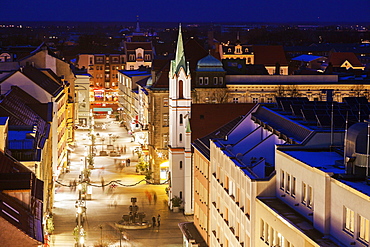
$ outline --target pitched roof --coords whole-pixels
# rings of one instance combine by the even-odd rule
[[[55,97],[56,96],[63,90],[63,86],[60,80],[56,80],[55,78],[59,78],[49,69],[38,69],[32,66],[26,66],[22,69],[22,73],[50,94]]]
[[[357,67],[361,67],[363,66],[359,60],[353,52],[334,52],[330,54],[328,61],[328,63],[331,63],[334,67],[338,67],[342,65],[346,60],[351,63],[352,66]]]
[[[49,109],[46,104],[42,104],[17,86],[13,86],[0,100],[0,117],[9,117],[9,130],[22,131],[27,131],[30,133],[34,133],[35,148],[42,148],[45,142],[49,135],[50,124],[46,122],[46,118],[48,114]],[[41,112],[44,114],[41,115],[37,112]],[[14,149],[9,145],[9,149]],[[18,160],[23,160],[21,159],[17,157]],[[14,148],[17,149],[23,149],[21,148]],[[10,143],[13,140],[9,140]]]
[[[255,45],[253,46],[254,54],[254,64],[262,64],[266,66],[275,66],[277,62],[278,63],[282,66],[287,66],[288,64],[283,47],[284,46],[278,45]]]
[[[191,117],[190,123],[191,123],[192,134],[191,136],[192,142],[197,139],[202,137],[209,133],[210,133],[231,121],[241,115],[245,115],[254,107],[255,103],[240,103],[236,104],[230,103],[223,104],[192,104]],[[227,112],[227,114],[224,113]]]

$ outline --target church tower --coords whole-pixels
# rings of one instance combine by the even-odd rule
[[[193,199],[192,184],[192,173],[190,129],[189,121],[191,112],[191,78],[189,64],[186,62],[181,30],[181,26],[180,24],[177,44],[175,60],[172,60],[170,65],[169,80],[169,151],[170,173],[170,191],[169,195],[170,199],[177,196],[183,200],[184,214],[193,214],[192,197]]]

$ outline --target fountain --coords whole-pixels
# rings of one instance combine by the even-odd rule
[[[152,226],[152,224],[146,221],[144,221],[145,216],[145,212],[138,212],[139,208],[136,204],[137,198],[133,197],[131,200],[132,205],[129,206],[129,214],[127,215],[123,215],[121,220],[116,223],[115,222],[115,226],[121,230],[124,229],[144,229],[148,228]]]

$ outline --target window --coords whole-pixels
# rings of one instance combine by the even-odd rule
[[[258,98],[254,97],[253,99],[252,97],[252,103],[258,103]]]
[[[199,77],[199,85],[203,85],[203,77]]]
[[[223,77],[219,77],[219,84],[222,85],[223,85]]]
[[[280,187],[283,191],[285,187],[284,188],[285,184],[285,174],[283,170],[281,170],[280,181]]]
[[[238,103],[238,98],[233,98],[233,103]]]
[[[311,208],[313,207],[313,188],[310,186],[308,186],[307,199],[307,206]]]
[[[218,83],[218,77],[214,77],[213,79],[214,85],[217,85]]]
[[[306,189],[307,191],[307,186],[303,181],[302,186],[302,200],[301,200],[303,204],[306,204],[307,202],[307,193]]]
[[[290,174],[287,174],[287,180],[286,189],[287,194],[288,193],[292,192],[290,191],[291,189],[291,183],[290,185],[291,181],[291,177]]]
[[[252,58],[248,57],[247,62],[249,65],[251,63],[251,59]]]
[[[151,55],[149,54],[145,54],[145,61],[150,61],[151,59]]]
[[[168,147],[169,137],[169,135],[167,134],[163,134],[162,138],[163,142],[163,147],[166,148]]]
[[[167,99],[169,98],[163,98],[163,105],[164,107],[168,107],[169,100]]]
[[[178,90],[179,96],[178,97],[179,99],[183,99],[184,98],[183,95],[183,82],[184,81],[180,80],[178,85],[179,89]]]
[[[265,228],[264,226],[265,232],[265,239],[264,239],[266,244],[269,245],[269,226],[266,222],[265,224]]]
[[[182,193],[182,191],[180,191],[179,194],[180,199],[182,199],[183,198]]]
[[[291,193],[291,196],[295,197],[296,191],[296,177],[293,177],[292,175]]]
[[[274,100],[270,97],[268,98],[267,99],[267,103],[272,103],[273,101]]]
[[[134,61],[135,59],[135,55],[134,54],[130,54],[129,57],[129,61]]]
[[[182,169],[183,163],[181,160],[179,163],[179,168]]]
[[[179,136],[179,141],[182,142],[182,133],[180,133]]]
[[[209,81],[209,78],[208,77],[204,77],[204,85],[208,85]]]
[[[169,114],[167,113],[163,113],[163,126],[169,126]]]
[[[369,220],[360,215],[359,218],[359,239],[368,243],[369,241]]]
[[[183,123],[183,115],[181,114],[180,113],[179,120],[180,125],[184,124]]]
[[[134,70],[134,66],[132,65],[130,65],[130,70]]]
[[[354,233],[354,211],[346,207],[345,208],[345,217],[344,221],[345,219],[344,229],[347,231],[351,233]]]
[[[260,225],[260,238],[263,240],[265,240],[265,227],[264,229],[265,225],[265,223],[261,218]]]

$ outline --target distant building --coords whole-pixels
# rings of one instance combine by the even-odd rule
[[[79,54],[76,65],[80,69],[84,68],[87,69],[87,73],[91,75],[90,82],[90,106],[96,117],[101,116],[105,116],[112,113],[117,110],[118,106],[118,70],[121,70],[125,68],[125,56],[122,54]]]

